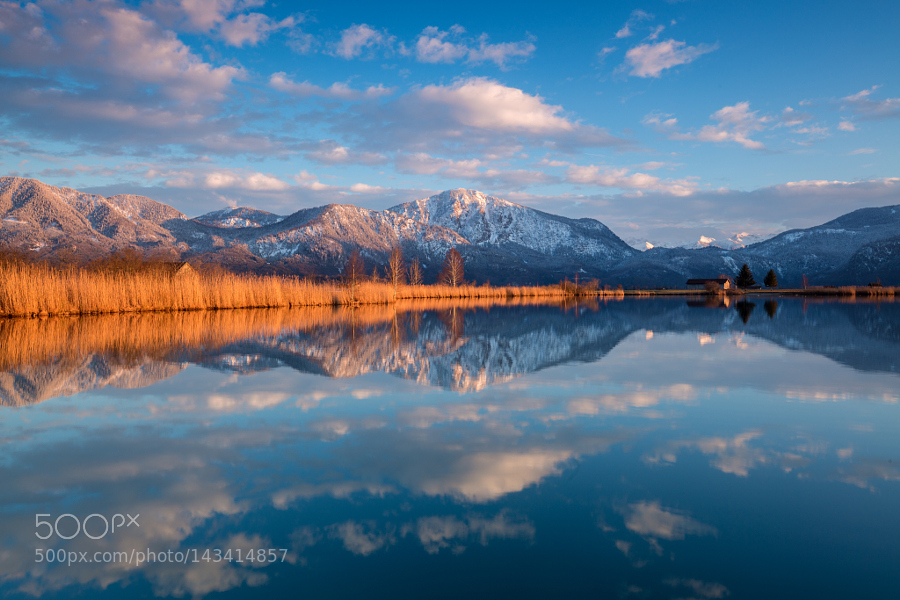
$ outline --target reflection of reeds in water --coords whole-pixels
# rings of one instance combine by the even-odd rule
[[[212,349],[249,337],[278,334],[286,328],[295,327],[304,319],[297,311],[281,310],[237,310],[233,311],[199,311],[166,313],[106,315],[97,317],[66,317],[42,319],[0,319],[0,369],[14,368],[19,366],[72,361],[91,355],[102,355],[115,358],[116,362],[122,364],[137,362],[145,358],[164,359],[176,351],[194,348]]]
[[[350,332],[365,327],[406,323],[415,333],[423,310],[461,315],[466,311],[504,306],[554,305],[564,309],[566,305],[557,298],[520,297],[508,300],[480,298],[461,299],[405,300],[392,305],[338,306],[216,311],[190,311],[33,319],[0,319],[0,370],[14,369],[20,366],[72,362],[91,355],[105,355],[119,364],[135,363],[148,358],[163,360],[199,349],[209,351],[237,341],[262,337],[272,338],[289,331],[312,331],[335,326],[345,328]],[[458,316],[453,333],[461,334]],[[401,337],[399,325],[395,325],[397,342]]]
[[[0,263],[0,316],[15,316],[120,313],[128,312],[309,306],[328,306],[354,304],[389,304],[394,302],[394,288],[387,283],[367,282],[357,287],[352,295],[346,289],[335,283],[315,283],[305,280],[272,276],[239,275],[226,273],[194,273],[175,277],[160,270],[113,271],[78,269],[61,270],[42,265],[19,262]],[[528,287],[453,286],[400,286],[397,298],[408,300],[464,298],[477,301],[495,299],[564,297],[572,295],[558,286]]]

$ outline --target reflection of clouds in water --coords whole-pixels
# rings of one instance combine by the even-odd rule
[[[421,490],[428,495],[443,495],[460,496],[470,501],[481,502],[495,499],[509,493],[520,491],[548,476],[559,473],[559,464],[573,456],[570,451],[556,450],[534,450],[529,452],[519,453],[480,453],[461,457],[455,464],[452,472],[438,477],[426,477],[421,483]]]
[[[872,480],[889,481],[900,481],[900,470],[895,462],[888,460],[865,459],[851,465],[838,467],[832,478],[874,492],[878,489],[873,485]]]
[[[328,496],[334,498],[349,498],[356,494],[364,492],[374,497],[383,497],[388,494],[399,492],[395,487],[389,485],[374,483],[366,483],[351,481],[337,481],[317,484],[303,484],[275,492],[271,496],[273,505],[280,509],[286,509],[292,503],[298,499],[309,499],[317,497]]]
[[[718,599],[723,598],[729,594],[729,590],[722,584],[710,582],[704,582],[700,580],[692,579],[668,579],[663,583],[674,588],[680,588],[684,587],[689,589],[700,598],[713,599]]]
[[[148,564],[147,577],[153,584],[158,596],[161,592],[178,598],[186,595],[201,597],[213,592],[223,592],[245,584],[251,587],[257,587],[265,584],[268,580],[268,575],[251,569],[259,569],[265,567],[267,563],[245,561],[241,563],[223,561],[218,563],[202,561],[185,565],[176,563]],[[239,533],[222,540],[211,542],[208,547],[221,549],[225,553],[230,549],[234,555],[239,550],[243,553],[250,549],[273,548],[272,543],[268,538],[256,534],[250,535]]]
[[[390,525],[385,531],[379,532],[376,525],[373,521],[362,522],[347,521],[330,527],[329,536],[341,540],[345,549],[355,554],[366,556],[376,551],[394,544],[396,540],[394,529]]]
[[[455,554],[465,549],[462,543],[473,537],[484,547],[493,539],[514,539],[533,540],[535,532],[534,525],[529,521],[514,517],[507,511],[501,511],[498,515],[489,519],[479,515],[470,515],[461,519],[453,516],[439,517],[425,517],[418,519],[414,527],[410,525],[406,531],[413,531],[427,552],[431,554],[437,553],[444,548],[452,547]]]
[[[604,394],[596,397],[578,398],[568,401],[566,410],[572,415],[596,415],[602,412],[626,412],[631,408],[646,408],[658,405],[661,401],[675,400],[685,402],[696,400],[697,393],[693,386],[686,384],[676,384],[662,388],[612,394]]]
[[[697,521],[686,515],[675,512],[671,509],[663,508],[659,501],[643,501],[629,505],[629,514],[626,519],[625,526],[630,530],[644,537],[671,540],[683,540],[688,535],[717,535],[716,528]]]
[[[323,441],[333,441],[346,435],[352,431],[366,430],[371,429],[378,429],[384,427],[388,424],[384,417],[379,416],[348,419],[332,419],[326,418],[311,422],[309,428],[318,434]]]
[[[94,432],[90,439],[37,447],[24,457],[30,468],[3,467],[4,486],[0,498],[5,506],[42,506],[44,511],[57,515],[66,512],[82,516],[94,513],[110,515],[118,513],[140,514],[140,527],[126,528],[97,541],[80,536],[63,544],[53,538],[45,542],[47,548],[57,547],[76,552],[129,552],[133,549],[175,550],[206,521],[215,515],[236,515],[248,509],[250,505],[235,500],[233,484],[216,464],[235,460],[237,455],[225,448],[217,448],[194,439],[168,439],[163,446],[154,437],[131,439],[125,444],[116,436]],[[106,587],[141,571],[151,580],[156,594],[197,593],[227,589],[222,582],[243,583],[262,583],[263,579],[228,566],[192,565],[188,568],[163,564],[85,563],[70,568],[38,563],[23,550],[0,554],[0,581],[22,580],[23,591],[37,595],[77,584]],[[34,522],[14,509],[0,514],[0,527],[7,542],[19,549],[34,547]]]
[[[451,404],[442,407],[434,406],[424,406],[401,412],[397,419],[407,426],[425,429],[437,424],[456,421],[477,422],[485,418],[487,413],[497,411],[497,406],[483,406],[476,404]]]
[[[757,430],[752,430],[737,435],[731,438],[717,437],[708,437],[695,440],[685,440],[669,442],[654,454],[644,456],[644,462],[651,464],[669,464],[677,462],[677,453],[683,449],[695,449],[706,455],[716,455],[711,465],[718,470],[743,477],[747,476],[750,469],[766,463],[768,459],[764,451],[750,446],[749,442],[762,436],[764,432]]]
[[[653,453],[643,456],[644,463],[663,465],[676,463],[678,454],[682,450],[696,450],[705,455],[715,456],[710,464],[714,468],[724,473],[731,474],[741,477],[747,477],[752,469],[766,465],[778,465],[785,472],[808,466],[811,462],[810,458],[796,452],[813,455],[820,454],[825,450],[821,442],[814,442],[793,446],[794,452],[781,452],[770,449],[766,450],[751,445],[752,441],[761,439],[764,433],[760,430],[751,430],[736,435],[730,438],[714,436],[691,440],[680,440],[668,442]]]
[[[857,392],[836,392],[832,390],[799,389],[788,387],[783,387],[779,391],[784,397],[794,400],[809,400],[822,402],[831,401],[843,401],[863,398],[877,400],[887,403],[896,403],[900,400],[900,396],[895,393],[877,393],[873,395]]]
[[[534,539],[535,527],[528,519],[513,515],[509,510],[502,510],[491,518],[475,513],[462,516],[447,515],[421,517],[414,521],[397,525],[391,522],[380,524],[372,520],[362,521],[349,520],[324,527],[305,526],[294,531],[291,535],[293,554],[302,554],[326,538],[340,541],[344,548],[354,554],[366,556],[395,545],[399,539],[411,535],[420,542],[425,551],[430,554],[437,554],[443,549],[449,548],[456,554],[463,552],[466,544],[474,541],[486,547],[493,539],[515,539],[529,541]]]
[[[532,374],[529,382],[532,388],[541,386],[558,390],[570,390],[572,395],[583,395],[585,389],[594,386],[644,392],[669,388],[674,384],[690,385],[701,399],[709,394],[719,395],[738,390],[769,394],[776,398],[832,400],[863,399],[894,403],[899,401],[896,373],[860,371],[819,355],[800,351],[787,354],[784,349],[768,341],[746,334],[740,341],[749,347],[743,350],[732,344],[697,344],[698,336],[713,336],[706,333],[675,333],[657,337],[651,345],[633,336],[623,340],[607,355],[587,369],[572,364]],[[640,349],[640,360],[635,360],[631,355]]]

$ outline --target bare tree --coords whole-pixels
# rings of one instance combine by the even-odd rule
[[[456,287],[464,283],[464,263],[463,258],[459,251],[455,248],[451,248],[447,253],[444,260],[443,267],[438,279],[441,284],[448,285]]]
[[[355,303],[358,289],[365,277],[365,266],[358,250],[354,249],[350,255],[344,269],[343,276],[344,283],[348,290],[350,295],[350,299],[351,303]]]
[[[410,263],[409,268],[409,284],[413,286],[417,286],[422,285],[423,281],[423,276],[420,262],[418,258],[416,258]]]
[[[399,246],[393,248],[390,255],[386,273],[388,281],[392,284],[394,295],[393,295],[395,302],[397,298],[398,288],[403,282],[405,277],[405,263],[402,250]]]

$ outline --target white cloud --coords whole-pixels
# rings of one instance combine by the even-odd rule
[[[623,27],[615,33],[615,37],[618,39],[629,37],[634,34],[631,29],[633,27],[642,21],[652,19],[653,16],[642,10],[638,9],[633,11],[631,15]]]
[[[379,48],[391,48],[395,39],[385,31],[379,31],[366,24],[355,24],[342,31],[340,40],[332,46],[331,54],[348,60],[370,54]]]
[[[245,44],[254,45],[266,39],[270,33],[282,29],[291,29],[295,24],[295,17],[288,17],[278,22],[274,21],[266,15],[258,13],[243,14],[221,24],[220,32],[223,39],[231,45],[240,47]]]
[[[321,140],[315,146],[314,150],[306,154],[307,158],[323,164],[365,164],[370,165],[387,163],[387,157],[379,153],[365,152],[358,152],[340,144],[333,140]]]
[[[493,62],[501,68],[505,68],[510,60],[515,59],[528,59],[534,52],[537,48],[531,41],[497,43],[493,44],[489,43],[487,37],[484,33],[479,39],[479,46],[470,48],[468,56],[468,62],[475,63],[487,61]]]
[[[371,86],[363,90],[354,90],[344,83],[336,82],[326,89],[305,81],[301,83],[294,82],[283,72],[278,72],[270,75],[269,84],[273,89],[301,98],[316,96],[331,99],[347,101],[372,100],[394,94],[395,88],[386,88],[382,85]]]
[[[689,140],[705,142],[735,142],[748,149],[761,150],[766,149],[764,144],[749,137],[752,133],[763,130],[773,119],[767,116],[759,116],[756,111],[750,111],[749,102],[741,102],[731,106],[726,106],[714,113],[709,117],[718,124],[704,126],[698,131],[686,133],[682,132],[678,129],[677,119],[670,116],[657,113],[652,113],[644,118],[642,122],[646,125],[654,127],[657,131],[666,135],[669,139],[678,140]]]
[[[447,31],[441,31],[436,27],[427,27],[417,38],[415,46],[415,53],[418,61],[428,63],[452,63],[467,56],[469,49],[463,44],[458,44],[446,40],[452,33]]]
[[[311,174],[304,170],[293,177],[298,186],[313,191],[337,190],[339,187],[320,183],[316,176]]]
[[[838,128],[839,130],[844,131],[851,132],[856,131],[856,127],[853,122],[847,120],[843,120],[839,123]]]
[[[349,190],[356,193],[373,194],[382,193],[388,190],[386,188],[378,186],[374,186],[362,183],[357,183],[350,186]]]
[[[566,179],[569,183],[583,184],[603,187],[642,191],[655,191],[680,196],[688,196],[696,190],[696,183],[688,179],[672,180],[664,180],[658,177],[644,173],[636,172],[632,173],[626,168],[615,168],[592,165],[583,166],[579,165],[572,165],[567,168]]]
[[[704,54],[714,51],[718,48],[718,44],[711,45],[703,44],[696,46],[686,46],[686,42],[671,39],[653,44],[642,44],[630,49],[626,53],[626,63],[631,66],[630,74],[639,77],[659,77],[662,71],[675,66],[692,62]]]
[[[787,127],[797,127],[808,121],[812,120],[813,116],[811,114],[795,110],[789,106],[782,110],[780,118],[780,125]]]
[[[183,0],[180,4],[180,8],[184,11],[190,23],[195,27],[203,31],[208,31],[223,22],[226,18],[233,10],[235,2],[234,0]]]
[[[478,40],[463,37],[465,30],[457,25],[444,32],[436,27],[426,27],[415,41],[415,55],[418,62],[433,63],[453,63],[463,59],[471,63],[490,61],[503,68],[513,59],[526,59],[534,53],[535,45],[530,41],[490,44],[486,34],[482,34]]]
[[[876,85],[868,89],[864,90],[843,98],[844,104],[843,108],[851,110],[859,119],[869,119],[892,118],[900,117],[900,98],[889,98],[884,100],[878,101],[870,99],[870,96],[882,86]]]
[[[399,171],[406,173],[431,175],[443,172],[445,176],[451,177],[472,178],[477,177],[480,173],[479,169],[483,164],[479,159],[457,160],[435,157],[425,153],[413,153],[399,155],[396,160],[396,165]]]
[[[602,62],[605,61],[606,57],[610,54],[616,51],[618,49],[615,47],[604,47],[599,51],[597,55],[598,61]]]
[[[652,41],[656,40],[659,36],[665,29],[665,25],[659,25],[653,29],[653,31],[644,39]]]
[[[877,150],[872,148],[867,148],[863,147],[865,148],[860,148],[849,152],[849,156],[850,155],[871,154],[877,152]]]
[[[519,89],[505,86],[495,81],[482,78],[474,78],[460,81],[450,86],[428,85],[415,95],[425,104],[445,107],[459,124],[480,129],[543,134],[570,132],[576,128],[576,124],[561,116],[562,107],[546,104],[541,97],[528,94]]]
[[[227,44],[234,46],[255,45],[264,40],[273,32],[283,29],[292,30],[303,21],[303,15],[296,15],[277,21],[260,12],[243,12],[249,9],[262,6],[266,3],[262,1],[210,0],[155,0],[140,7],[143,13],[156,17],[160,23],[169,28],[191,32],[199,32],[218,36]]]
[[[555,178],[542,171],[522,169],[499,169],[490,167],[488,162],[477,159],[467,159],[457,160],[432,156],[426,153],[399,154],[394,162],[399,172],[422,175],[438,175],[447,179],[459,179],[475,182],[482,186],[492,187],[503,186],[514,189],[519,189],[535,183],[556,182]]]
[[[243,70],[230,66],[212,67],[191,52],[190,48],[177,39],[173,34],[160,31],[157,25],[136,11],[110,8],[98,11],[106,20],[106,50],[102,51],[105,66],[113,73],[144,82],[162,84],[169,94],[179,100],[192,101],[212,96],[221,98],[224,91],[234,79],[243,76]]]
[[[290,186],[286,183],[271,175],[257,172],[246,173],[225,169],[202,173],[193,173],[189,171],[175,171],[163,173],[152,172],[153,176],[164,177],[166,186],[180,188],[192,188],[196,187],[213,190],[226,189],[238,189],[263,192],[274,192],[287,190]]]
[[[475,156],[491,161],[523,158],[525,144],[539,145],[545,149],[567,152],[586,147],[626,147],[629,141],[613,136],[603,129],[581,123],[565,114],[561,106],[549,104],[541,97],[487,78],[461,79],[449,85],[430,85],[414,89],[390,102],[361,104],[335,116],[331,122],[335,132],[352,132],[358,149],[379,152],[402,152]]]

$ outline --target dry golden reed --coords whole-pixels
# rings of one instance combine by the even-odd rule
[[[351,290],[337,283],[317,283],[302,279],[276,276],[241,275],[228,273],[195,273],[172,275],[161,270],[111,271],[74,268],[58,269],[46,265],[21,262],[0,263],[0,316],[74,315],[163,311],[314,306],[335,306],[353,304],[390,304],[395,302],[393,286],[382,282],[363,282]],[[572,291],[556,286],[507,287],[477,286],[405,285],[399,287],[396,301],[416,299],[487,299],[538,298],[572,296]]]

